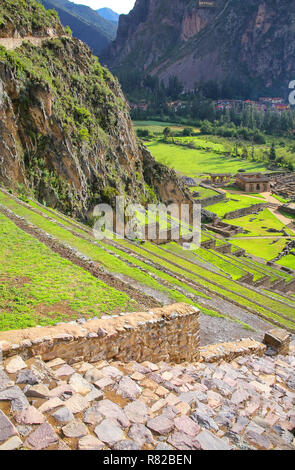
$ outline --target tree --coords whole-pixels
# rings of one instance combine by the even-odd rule
[[[168,127],[166,127],[163,132],[164,137],[167,142],[168,139],[171,135],[171,129]]]
[[[275,148],[275,144],[273,143],[271,147],[270,153],[269,156],[269,160],[271,161],[275,161],[277,157]]]
[[[184,128],[182,134],[185,137],[192,136],[193,132],[193,129],[189,127],[188,128]]]

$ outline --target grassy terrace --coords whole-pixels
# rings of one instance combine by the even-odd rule
[[[284,278],[286,282],[292,280],[293,276],[292,276],[286,272],[280,270],[267,265],[262,264],[248,258],[246,258],[242,257],[241,260],[246,264],[251,265],[249,266],[254,266],[258,269],[261,269],[267,274],[274,278],[279,279],[277,280]]]
[[[282,258],[280,259],[282,260],[277,261],[276,264],[295,270],[295,256],[291,254],[290,254]]]
[[[156,291],[165,293],[172,301],[189,303],[201,308],[190,299],[176,290],[172,290],[166,286],[155,280],[152,276],[130,266],[125,262],[106,252],[103,247],[113,251],[115,254],[119,254],[128,262],[143,268],[156,275],[160,278],[186,290],[188,292],[196,295],[205,299],[209,297],[191,288],[185,284],[148,265],[137,260],[132,256],[126,254],[122,251],[117,250],[108,245],[101,243],[101,247],[95,245],[74,235],[50,221],[19,204],[9,197],[0,192],[0,202],[12,210],[18,215],[23,217],[43,230],[56,237],[63,242],[68,244],[90,258],[99,263],[106,269],[111,272],[121,274],[127,276],[143,286],[148,287]],[[213,315],[217,313],[202,308],[202,312]],[[56,217],[59,221],[63,222],[62,218]],[[48,215],[53,216],[49,213]]]
[[[215,273],[209,272],[205,269],[183,260],[174,254],[170,254],[158,247],[148,242],[145,243],[143,248],[138,247],[126,241],[121,241],[126,246],[132,246],[134,251],[165,267],[178,274],[189,279],[218,294],[224,295],[228,298],[238,302],[240,305],[249,307],[256,311],[261,313],[284,324],[294,329],[294,323],[284,319],[273,313],[267,309],[271,309],[279,314],[284,315],[295,322],[295,313],[293,308],[286,306],[275,300],[261,294],[249,288],[247,288],[227,278]],[[253,302],[257,302],[262,305],[260,306]],[[174,266],[175,262],[178,266]],[[217,285],[213,284],[214,281]]]
[[[43,244],[21,230],[4,215],[0,214],[0,243],[1,247],[0,258],[0,330],[19,329],[40,325],[44,326],[54,324],[60,321],[67,321],[83,317],[90,317],[133,310],[137,310],[137,304],[126,295],[106,285],[89,274],[89,273],[54,253]]]
[[[284,225],[269,209],[265,209],[257,214],[253,214],[242,217],[241,218],[233,219],[229,222],[233,225],[239,226],[248,231],[246,235],[248,237],[265,237],[274,235],[267,230],[274,229],[278,231],[285,230],[288,235],[294,236],[294,232]],[[240,233],[236,237],[242,236]]]
[[[249,272],[254,274],[254,281],[258,281],[265,276],[269,276],[271,281],[276,281],[282,279],[290,280],[292,278],[285,272],[285,276],[281,276],[280,270],[273,269],[270,267],[261,263],[256,262],[243,257],[236,258],[236,257],[229,254],[228,257],[233,263],[239,263],[239,265]]]
[[[295,298],[293,299],[292,299],[289,297],[284,296],[284,294],[279,294],[276,292],[271,291],[266,289],[263,289],[263,290],[266,294],[271,295],[271,296],[289,304],[290,305],[292,305],[295,309]]]
[[[231,275],[232,279],[237,280],[245,276],[247,272],[230,263],[226,261],[222,255],[213,251],[200,248],[194,251],[190,251],[184,250],[181,246],[176,243],[170,243],[162,247],[172,253],[176,254],[187,259],[192,262],[203,261],[209,263],[223,271],[226,274]]]
[[[266,169],[263,163],[247,161],[238,158],[234,158],[224,155],[227,150],[221,140],[216,138],[214,143],[212,136],[198,136],[187,138],[186,137],[174,139],[180,143],[187,144],[191,141],[196,148],[191,148],[178,145],[171,143],[168,144],[154,138],[151,142],[146,142],[146,145],[156,160],[169,166],[182,174],[193,177],[203,175],[207,173],[215,173],[218,167],[218,172],[225,173],[230,172],[235,175],[242,167],[249,172],[262,171]]]
[[[41,206],[35,202],[31,200],[28,201],[29,205],[33,208],[38,210],[44,214],[45,215],[61,223],[65,226],[71,229],[73,229],[78,233],[82,235],[85,235],[85,230],[89,229],[90,230],[87,226],[83,226],[78,222],[70,219],[65,215],[61,216],[58,212],[53,209],[48,210],[43,206]]]
[[[250,207],[256,204],[264,202],[259,198],[251,197],[243,195],[226,193],[228,201],[223,201],[219,203],[209,206],[206,209],[216,214],[222,219],[227,213],[241,209]]]
[[[273,260],[282,250],[286,244],[286,239],[272,238],[246,238],[242,239],[231,239],[230,242],[235,245],[243,249],[248,253],[254,256],[257,256],[267,261]]]
[[[237,302],[242,306],[246,306],[293,329],[294,323],[279,316],[281,314],[295,320],[294,310],[275,300],[244,287],[223,276],[210,272],[203,268],[181,259],[174,254],[170,254],[150,243],[146,243],[143,248],[126,241],[119,241],[119,243],[133,249],[133,253],[138,253],[150,260],[170,270],[183,278],[183,282],[178,281],[173,278],[150,266],[121,251],[111,248],[114,254],[119,254],[127,261],[136,266],[141,266],[162,279],[184,288],[188,292],[203,295],[186,285],[186,278],[214,293],[223,295],[229,299]],[[186,296],[163,285],[152,277],[128,264],[103,250],[103,244],[99,247],[74,235],[69,232],[19,204],[9,197],[0,192],[0,202],[5,205],[19,215],[66,243],[98,262],[110,271],[126,275],[138,283],[169,295],[173,301],[184,301],[196,305]],[[216,312],[202,310],[206,313],[216,316]],[[267,308],[272,308],[277,314],[270,312]],[[255,301],[260,303],[264,307],[256,305]],[[152,254],[148,253],[146,249],[150,250]],[[174,267],[175,261],[179,265]]]
[[[196,199],[202,199],[217,196],[218,194],[217,192],[211,189],[202,187],[203,186],[194,186],[196,187],[191,187],[189,188],[191,192],[198,192],[200,195],[201,196]]]
[[[239,269],[246,274],[253,274],[253,278],[254,282],[255,282],[261,279],[265,276],[265,274],[260,272],[254,268],[249,268],[251,267],[247,266],[240,262],[240,259],[234,256],[228,256],[228,254],[217,253],[219,254],[217,255],[225,261],[233,265],[238,269]]]

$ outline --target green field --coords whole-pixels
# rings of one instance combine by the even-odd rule
[[[249,238],[248,239],[244,239],[231,239],[231,243],[241,248],[246,250],[246,252],[254,256],[265,259],[267,261],[274,259],[282,250],[286,244],[286,239],[270,238],[266,239],[262,238],[257,238],[253,239]]]
[[[238,145],[239,153],[242,154],[242,149],[247,149],[248,155],[252,155],[253,147],[255,160],[252,162],[249,158],[245,160],[238,158],[233,159],[223,156],[231,152],[237,143],[236,139],[210,135],[198,135],[199,129],[193,128],[195,135],[188,137],[183,137],[180,135],[184,127],[189,127],[167,122],[149,121],[134,121],[135,129],[147,129],[151,134],[146,143],[150,147],[151,151],[155,158],[164,163],[163,160],[167,161],[169,165],[182,173],[183,169],[181,163],[188,161],[189,166],[184,174],[191,176],[206,174],[208,172],[226,172],[235,173],[242,168],[248,171],[262,171],[266,170],[268,156],[273,142],[276,147],[276,154],[278,158],[282,157],[288,162],[295,164],[295,152],[294,139],[287,137],[282,137],[266,136],[266,144],[253,144],[248,141],[243,141],[239,140]],[[160,142],[163,136],[163,129],[169,126],[174,136],[174,141],[183,144],[192,143],[196,148],[191,158],[188,158],[186,154],[172,151],[172,148],[177,146],[171,143],[170,156],[165,160],[165,150],[161,147],[168,145]],[[220,153],[221,158],[214,161],[214,152]],[[202,153],[202,149],[207,151]],[[214,166],[217,162],[218,167]]]
[[[271,237],[275,235],[280,236],[284,235],[279,233],[278,234],[269,232],[268,230],[273,229],[278,231],[283,230],[289,235],[294,237],[294,232],[287,227],[279,220],[276,217],[269,209],[265,209],[257,214],[253,214],[239,218],[230,220],[229,223],[244,228],[248,233],[244,236],[251,237]],[[240,233],[236,237],[242,236]]]
[[[51,325],[61,321],[68,321],[83,317],[91,318],[103,314],[108,314],[137,309],[138,305],[125,294],[108,286],[84,270],[55,254],[43,244],[21,230],[12,222],[0,213],[0,242],[1,246],[0,263],[0,330],[16,329],[31,327],[38,325]]]
[[[295,270],[295,255],[290,254],[284,257],[275,264],[282,266]]]
[[[167,144],[157,140],[150,142],[146,142],[147,147],[156,160],[174,169],[178,172],[186,176],[194,177],[203,176],[209,173],[237,173],[240,169],[244,169],[250,172],[262,172],[266,170],[266,166],[262,163],[256,162],[252,162],[226,156],[219,153],[223,148],[222,144],[213,144],[210,140],[205,137],[193,137],[194,145],[198,145],[204,149],[193,149],[176,145],[171,143]],[[205,151],[205,147],[211,148]]]
[[[244,208],[251,207],[252,205],[259,204],[263,202],[261,199],[252,197],[246,195],[234,194],[226,193],[227,201],[223,201],[219,203],[206,207],[206,209],[214,213],[222,218],[228,213],[234,211]],[[231,221],[227,222],[231,224]]]
[[[191,187],[189,188],[191,192],[197,191],[200,195],[197,199],[201,199],[217,196],[218,194],[217,192],[211,189],[202,187],[203,186],[194,186],[196,187]]]

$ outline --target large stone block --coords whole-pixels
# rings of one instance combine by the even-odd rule
[[[283,329],[278,328],[270,330],[266,333],[263,342],[267,347],[267,354],[276,354],[287,355],[289,352],[290,342],[291,338],[291,334]]]

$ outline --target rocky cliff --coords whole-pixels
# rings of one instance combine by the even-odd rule
[[[184,187],[174,173],[162,166],[156,164],[147,150],[138,146],[129,115],[129,109],[118,82],[107,69],[103,68],[84,43],[65,34],[56,15],[32,0],[26,2],[13,0],[0,7],[0,181],[7,186],[21,186],[30,189],[40,201],[82,218],[100,201],[114,203],[115,195],[125,195],[129,200],[144,203],[160,198],[165,202],[173,198],[184,202],[188,196]],[[13,49],[13,41],[19,41],[20,37],[30,38],[35,35],[43,39],[40,47],[25,40],[20,48]],[[12,44],[9,50],[1,45],[1,37],[10,37]],[[167,184],[167,178],[172,184],[171,189],[162,189],[161,176]],[[152,168],[152,173],[146,170]]]
[[[121,16],[117,38],[105,56],[105,60],[117,74],[124,72],[131,66],[136,68],[139,73],[157,75],[166,81],[170,75],[177,75],[185,84],[188,89],[193,88],[194,84],[199,81],[234,79],[235,81],[248,82],[254,89],[288,93],[288,82],[295,78],[295,3],[291,0],[220,0],[206,2],[191,0],[137,0],[133,10],[128,16]]]

